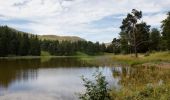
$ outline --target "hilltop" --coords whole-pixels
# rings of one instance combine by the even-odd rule
[[[51,35],[37,35],[40,40],[52,40],[65,41],[69,41],[73,42],[80,41],[86,41],[86,40],[77,36],[65,36]],[[9,31],[14,32],[20,33],[21,34],[25,34],[23,33],[30,35],[34,35],[31,33],[29,33],[18,30],[14,28],[10,27],[7,26],[7,29],[8,27]]]
[[[53,40],[66,41],[73,41],[71,42],[80,41],[85,41],[85,39],[75,36],[64,36],[50,35],[39,35],[39,38],[42,40]]]

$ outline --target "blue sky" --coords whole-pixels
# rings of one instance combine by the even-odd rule
[[[142,20],[146,22],[153,27],[160,28],[161,21],[166,18],[166,14],[170,9],[170,0],[163,0],[165,1],[157,0],[0,0],[0,25],[7,25],[16,29],[30,33],[44,35],[42,34],[50,35],[48,34],[67,36],[78,36],[94,42],[96,41],[105,42],[110,42],[113,38],[118,37],[118,33],[121,32],[119,28],[121,24],[123,18],[125,18],[128,12],[135,8],[143,11],[143,16]]]

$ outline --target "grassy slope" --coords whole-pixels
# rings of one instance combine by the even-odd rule
[[[85,41],[85,39],[75,36],[63,36],[49,35],[39,35],[39,37],[41,40],[45,40],[43,39],[48,40],[53,40],[66,41],[73,41],[71,42],[80,41]]]
[[[144,54],[139,54],[139,57],[137,58],[133,57],[135,56],[129,55],[117,55],[105,53],[104,55],[93,56],[89,56],[85,55],[85,56],[83,55],[78,57],[82,60],[86,60],[89,63],[99,65],[105,65],[109,66],[116,65],[120,65],[124,66],[123,65],[127,66],[128,65],[133,66],[133,65],[154,66],[163,67],[161,66],[168,68],[166,67],[170,68],[170,53],[168,52],[155,52],[157,53],[152,53],[148,56],[144,56]]]
[[[148,63],[149,65],[149,63],[156,64],[162,64],[160,63],[165,62],[169,63],[170,61],[170,52],[155,52],[157,53],[152,53],[148,56],[144,56],[143,54],[140,54],[138,58],[136,58],[131,55],[117,55],[113,56],[112,60],[113,59],[115,61],[125,62],[126,63],[130,65],[144,64]]]

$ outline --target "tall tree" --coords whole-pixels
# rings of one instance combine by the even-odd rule
[[[163,37],[166,41],[167,49],[170,50],[170,12],[168,12],[167,17],[166,19],[162,21],[162,33]]]
[[[128,14],[126,18],[124,20],[123,18],[122,25],[120,27],[122,32],[124,32],[128,35],[126,35],[128,40],[128,43],[131,44],[129,45],[133,47],[135,55],[135,57],[138,57],[138,51],[137,51],[140,44],[144,43],[145,41],[138,40],[139,35],[140,37],[141,31],[140,33],[138,29],[141,29],[141,26],[145,24],[142,22],[143,23],[139,23],[139,22],[142,17],[142,11],[139,11],[135,9],[132,9],[132,12]]]
[[[19,52],[21,56],[25,56],[29,54],[30,45],[29,38],[28,34],[22,34],[21,38],[20,42],[21,40],[20,45]]]
[[[118,39],[114,38],[112,42],[112,47],[113,45],[112,49],[113,47],[113,53],[117,54],[120,53],[120,39]]]
[[[120,49],[122,54],[132,53],[131,52],[131,46],[129,45],[128,38],[127,34],[125,32],[121,32],[119,33],[120,37]]]
[[[29,40],[31,41],[29,41],[30,45],[29,54],[32,55],[39,56],[40,54],[40,50],[41,52],[40,48],[40,44],[39,40],[37,36],[31,35]]]
[[[106,47],[104,43],[103,42],[100,46],[100,50],[101,52],[105,52],[106,51]]]
[[[6,56],[7,54],[7,50],[8,52],[7,47],[7,42],[6,44],[7,38],[7,34],[5,33],[6,31],[5,32],[6,28],[7,27],[1,27],[0,30],[0,56]]]
[[[18,34],[14,32],[11,32],[10,40],[8,46],[8,54],[13,55],[18,55],[19,43],[18,36],[17,38]]]
[[[150,37],[150,50],[156,50],[156,51],[160,50],[160,38],[161,40],[160,31],[158,29],[154,28],[151,30]]]
[[[149,45],[150,39],[149,41],[150,31],[150,25],[148,25],[144,22],[142,22],[136,25],[136,34],[137,32],[136,36],[136,40],[137,44],[136,42],[137,51],[141,53],[144,53],[148,51],[149,49]]]

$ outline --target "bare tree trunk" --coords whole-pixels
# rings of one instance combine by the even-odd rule
[[[137,46],[135,46],[134,50],[135,48],[135,57],[137,58],[138,57]]]
[[[136,36],[135,29],[135,25],[133,23],[133,29],[134,41],[134,48],[135,56],[137,59],[138,55],[137,48]]]
[[[134,36],[134,47],[135,57],[137,58],[138,57],[137,46],[136,37],[136,33]]]
[[[132,48],[130,43],[129,50],[131,57],[132,55],[132,51],[131,50]]]

